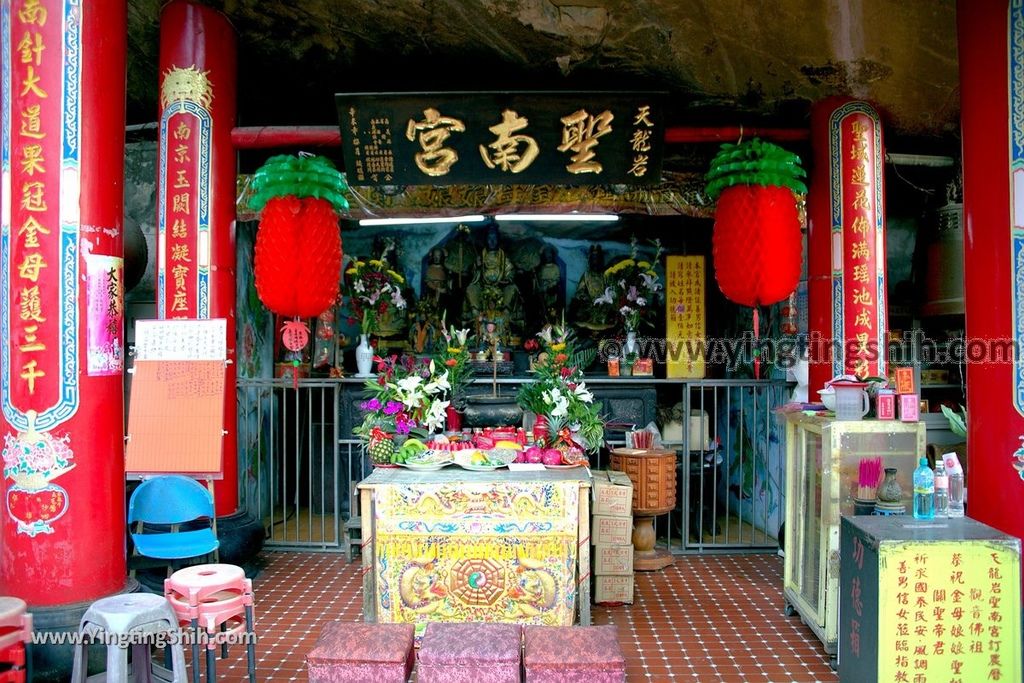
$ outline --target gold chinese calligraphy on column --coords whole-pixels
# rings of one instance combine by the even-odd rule
[[[168,189],[170,200],[167,210],[170,227],[170,236],[167,249],[169,262],[168,267],[173,283],[172,297],[168,317],[188,317],[192,315],[188,286],[193,265],[190,253],[190,226],[194,225],[191,202],[192,193],[190,177],[193,149],[190,143],[193,131],[185,117],[178,116],[170,136],[169,146],[173,151],[166,161]]]
[[[874,279],[871,274],[875,266],[875,240],[873,226],[874,210],[869,190],[873,176],[870,169],[869,127],[862,119],[854,119],[850,124],[848,138],[848,148],[843,150],[844,162],[850,171],[849,185],[853,190],[853,197],[846,206],[843,218],[846,223],[845,242],[848,246],[847,264],[851,270],[847,286],[850,292],[848,299],[849,313],[852,319],[851,333],[847,337],[846,369],[862,379],[870,374],[870,359],[873,353],[878,353],[880,349],[872,349],[871,340],[875,338],[875,327],[878,323],[876,309]]]
[[[12,181],[13,206],[12,217],[14,221],[12,302],[19,315],[11,327],[18,358],[15,365],[22,389],[30,396],[35,395],[38,383],[49,374],[43,367],[43,352],[47,351],[47,302],[44,296],[50,263],[48,255],[52,247],[50,237],[59,234],[59,226],[55,225],[57,205],[51,205],[55,197],[51,196],[52,171],[59,170],[59,159],[48,157],[55,141],[42,122],[59,103],[50,100],[50,86],[44,82],[47,58],[59,59],[60,55],[49,56],[44,29],[49,18],[46,7],[36,2],[23,2],[14,14],[11,32],[15,47],[11,66],[12,88],[16,95],[13,109],[18,113],[17,134],[13,136],[13,162],[15,171]]]

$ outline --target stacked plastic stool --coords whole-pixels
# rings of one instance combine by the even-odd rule
[[[405,683],[410,675],[415,661],[413,624],[391,623],[354,623],[328,622],[322,631],[315,646],[306,656],[309,683]]]
[[[93,603],[83,616],[79,628],[79,642],[75,645],[72,683],[83,683],[87,681],[106,681],[110,683],[127,683],[131,680],[153,680],[186,683],[184,654],[180,643],[177,620],[167,600],[157,595],[139,593],[112,596]],[[107,668],[105,673],[87,678],[87,651],[90,641],[107,642]],[[151,659],[151,646],[162,641],[170,643],[174,670],[169,671],[154,664]],[[128,663],[128,647],[132,650],[131,672]]]
[[[227,643],[246,633],[248,676],[250,683],[256,682],[256,666],[254,620],[254,598],[251,580],[247,579],[241,567],[228,564],[201,564],[180,569],[165,580],[165,595],[177,617],[178,625],[192,627],[193,682],[198,683],[200,666],[199,653],[199,632],[205,632],[207,681],[216,681],[215,665],[217,644],[221,645],[223,657],[227,657]]]
[[[496,623],[451,623],[433,622],[428,624],[419,649],[417,675],[418,683],[519,683],[520,679],[522,640],[522,629],[520,625]]]
[[[27,611],[27,604],[18,598],[10,597],[0,597],[0,683],[23,683],[30,680],[30,652],[27,648],[31,645],[32,617]]]
[[[524,633],[525,646],[523,657],[526,683],[621,683],[626,680],[624,655],[618,642],[616,628],[610,625],[583,627],[526,626]]]

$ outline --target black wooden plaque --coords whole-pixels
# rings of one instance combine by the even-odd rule
[[[663,92],[563,92],[457,93],[431,93],[344,93],[336,94],[347,178],[350,185],[456,185],[460,184],[535,185],[588,185],[603,184],[650,185],[660,182],[664,140]]]

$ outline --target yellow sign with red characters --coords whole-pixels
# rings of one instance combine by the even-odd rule
[[[666,303],[667,377],[672,378],[704,378],[706,373],[706,333],[705,256],[684,256],[674,255],[666,258]]]

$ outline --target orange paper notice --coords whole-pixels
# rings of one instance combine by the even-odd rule
[[[126,470],[129,474],[152,473],[214,474],[221,473],[223,438],[222,430],[224,403],[225,365],[223,360],[191,361],[139,361],[135,362],[129,413]]]

